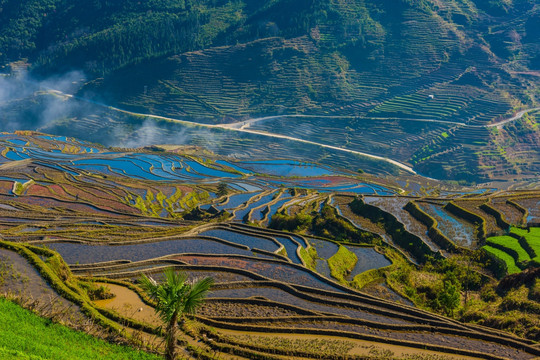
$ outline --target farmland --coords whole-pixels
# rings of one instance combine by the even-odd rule
[[[0,67],[2,87],[11,89],[0,102],[4,131],[35,130],[121,147],[135,147],[160,143],[203,147],[224,156],[263,160],[288,159],[311,162],[384,176],[404,173],[387,161],[377,161],[369,155],[392,160],[430,178],[473,184],[485,182],[530,181],[538,172],[538,72],[540,55],[536,33],[539,11],[535,1],[461,1],[379,2],[302,0],[296,7],[284,0],[258,6],[242,0],[232,3],[159,1],[159,5],[128,1],[121,4],[88,2],[73,10],[63,1],[6,0],[0,19]],[[89,16],[102,21],[88,21]]]
[[[348,360],[532,360],[540,357],[540,6],[537,0],[274,0],[270,1],[180,0],[0,0],[0,359],[84,359],[99,358],[239,360],[333,359]],[[183,291],[207,283],[200,302],[163,313],[163,291],[151,291],[176,277]]]
[[[399,360],[416,353],[419,359],[482,358],[530,359],[537,355],[539,320],[535,311],[539,282],[515,279],[509,282],[510,276],[528,276],[538,262],[538,229],[532,221],[540,195],[536,190],[476,191],[409,179],[407,186],[390,178],[379,179],[321,164],[291,160],[239,161],[207,152],[200,155],[151,148],[113,149],[68,137],[54,137],[34,132],[1,133],[2,175],[0,179],[0,288],[5,295],[29,306],[29,298],[42,315],[77,327],[81,322],[92,322],[95,334],[112,334],[147,351],[160,352],[160,336],[151,304],[137,285],[141,271],[159,280],[164,268],[183,270],[191,279],[210,275],[216,282],[201,311],[184,324],[179,341],[187,358],[218,353],[225,358],[234,357],[279,359],[292,356],[314,358],[321,347],[331,357],[351,359],[388,354]],[[450,294],[457,289],[457,303],[445,303],[440,294]],[[95,298],[101,286],[113,299]],[[52,309],[51,295],[61,299]]]

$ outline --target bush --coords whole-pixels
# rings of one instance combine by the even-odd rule
[[[81,287],[83,287],[86,291],[90,300],[94,301],[95,300],[102,300],[114,298],[115,296],[110,290],[109,288],[103,285],[101,285],[97,286],[96,284],[92,283],[81,283]]]
[[[481,289],[480,294],[480,296],[483,301],[488,302],[492,302],[496,300],[498,296],[493,285],[489,284],[487,284]]]
[[[447,316],[453,316],[454,311],[460,304],[460,289],[459,284],[456,284],[449,281],[444,281],[444,285],[442,291],[438,295],[437,300],[440,305],[441,309],[445,312]]]

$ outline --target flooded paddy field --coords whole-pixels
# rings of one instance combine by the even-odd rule
[[[144,315],[152,310],[137,293],[141,273],[146,273],[158,282],[164,281],[163,270],[170,267],[184,271],[190,280],[210,276],[216,283],[199,315],[201,328],[207,320],[218,331],[232,331],[239,327],[262,333],[269,329],[281,329],[292,336],[299,330],[312,337],[319,331],[328,331],[340,338],[372,336],[382,343],[388,341],[404,345],[422,341],[440,346],[442,353],[451,354],[450,347],[487,354],[513,354],[520,359],[530,359],[534,353],[525,339],[513,337],[496,329],[488,330],[445,315],[442,310],[428,312],[418,299],[431,294],[415,284],[424,281],[443,290],[444,274],[424,273],[424,264],[410,261],[386,232],[397,235],[379,219],[368,219],[353,212],[348,205],[358,198],[395,217],[406,231],[416,235],[436,253],[440,249],[427,234],[428,227],[402,208],[410,201],[417,203],[424,212],[437,220],[439,230],[458,244],[474,250],[475,226],[446,210],[444,204],[453,201],[485,219],[488,229],[501,230],[494,216],[479,210],[481,203],[490,204],[513,224],[518,224],[526,212],[529,222],[537,218],[538,199],[532,192],[511,194],[490,190],[467,193],[414,181],[412,176],[398,182],[388,178],[377,179],[369,174],[330,167],[325,160],[320,163],[294,159],[233,157],[226,158],[207,152],[199,156],[151,148],[137,149],[112,149],[79,141],[69,136],[27,135],[0,136],[0,243],[15,247],[21,246],[35,255],[34,261],[56,273],[60,287],[68,279],[73,292],[84,294],[85,306],[117,311],[123,316],[151,324],[156,321]],[[355,262],[344,259],[345,275],[333,277],[327,262],[344,247]],[[94,280],[118,296],[109,300],[88,301],[85,292]],[[286,226],[269,229],[265,227],[277,213]],[[441,252],[441,264],[451,257],[465,255]],[[19,266],[25,258],[13,256],[13,268]],[[42,279],[40,271],[34,270],[35,280]],[[353,234],[349,240],[339,236],[347,232]],[[29,285],[19,290],[35,293]],[[402,279],[409,279],[408,288],[403,288]],[[318,226],[328,230],[323,234],[316,232]],[[493,340],[495,335],[506,343]]]
[[[446,236],[461,246],[471,247],[476,241],[476,229],[474,225],[468,222],[461,220],[454,215],[444,210],[443,205],[424,202],[417,202],[417,205],[424,211],[433,217],[438,223],[439,230]]]

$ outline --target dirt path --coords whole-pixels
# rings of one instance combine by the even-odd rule
[[[524,114],[540,110],[540,107],[521,110],[511,117],[492,124],[482,125],[470,125],[462,122],[448,121],[436,119],[408,118],[386,117],[369,117],[365,119],[374,120],[393,120],[419,122],[431,122],[455,125],[469,127],[484,127],[488,128],[493,127],[499,127],[505,124],[519,119],[524,116]],[[350,119],[359,118],[356,116],[339,116],[317,115],[290,114],[288,115],[280,115],[255,118],[228,124],[219,125],[219,127],[233,129],[243,130],[258,122],[283,118],[320,118],[337,119],[341,118],[346,119]]]
[[[336,119],[353,119],[360,118],[357,116],[350,116],[328,115],[315,115],[293,114],[287,115],[280,115],[263,117],[250,119],[233,123],[226,124],[220,125],[225,128],[240,129],[244,129],[250,126],[255,123],[268,120],[273,120],[283,118],[313,118]],[[398,120],[402,121],[425,122],[431,122],[464,126],[467,124],[460,122],[448,121],[436,119],[407,118],[387,117],[368,117],[364,119],[375,120]]]
[[[134,116],[144,117],[178,123],[189,127],[216,128],[239,132],[249,133],[267,137],[283,139],[294,141],[317,146],[325,148],[354,154],[386,162],[396,166],[408,172],[416,175],[417,173],[410,167],[395,160],[367,153],[319,143],[289,136],[252,130],[232,128],[221,124],[216,125],[199,123],[162,116],[135,112],[130,111],[98,103],[82,98],[76,97],[73,95],[63,93],[57,90],[49,90],[49,92],[59,96],[70,98],[92,103],[99,106],[105,107],[111,110]]]

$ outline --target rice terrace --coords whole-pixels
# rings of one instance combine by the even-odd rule
[[[86,359],[327,360],[540,360],[540,6],[536,0],[378,0],[276,0],[261,2],[242,0],[80,0],[1,0],[0,5],[0,359]]]
[[[209,297],[195,317],[182,325],[185,332],[179,340],[191,356],[256,358],[374,358],[391,354],[397,358],[504,358],[529,359],[538,356],[538,327],[534,316],[539,283],[531,273],[539,263],[540,192],[486,189],[475,192],[413,186],[403,189],[397,183],[359,176],[320,165],[293,161],[236,161],[146,149],[123,151],[69,138],[29,132],[2,133],[1,223],[4,291],[21,301],[34,301],[39,309],[56,294],[55,306],[46,310],[59,316],[59,307],[70,311],[61,320],[76,323],[90,317],[99,326],[150,346],[160,343],[155,327],[160,322],[137,283],[140,272],[157,275],[166,267],[185,271],[191,278],[210,276],[216,280]],[[451,294],[450,287],[475,301],[446,303],[438,293]],[[505,283],[495,280],[508,274],[516,278]],[[512,322],[501,309],[512,312]]]

